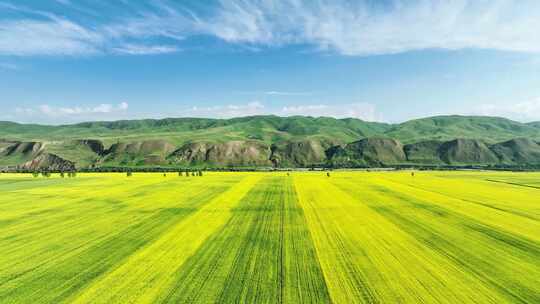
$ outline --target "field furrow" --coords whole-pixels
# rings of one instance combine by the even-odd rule
[[[540,204],[538,204],[537,196],[540,195],[540,189],[513,185],[506,183],[494,183],[490,181],[489,175],[485,176],[483,174],[476,176],[465,175],[460,178],[447,178],[435,175],[418,173],[413,177],[400,173],[383,176],[387,180],[392,180],[398,183],[405,184],[418,189],[443,195],[456,199],[460,199],[463,204],[470,204],[492,209],[494,216],[519,216],[540,221]]]
[[[324,280],[302,212],[298,205],[290,178],[274,177],[264,179],[244,197],[238,206],[233,209],[233,215],[223,229],[208,239],[205,243],[184,265],[178,272],[176,283],[171,286],[171,292],[162,300],[166,302],[181,303],[289,303],[310,302],[323,303],[329,301]]]
[[[35,178],[22,174],[0,174],[0,303],[408,303],[540,303],[540,194],[538,173],[488,172],[386,172],[336,171],[316,172],[206,172],[203,177],[136,173],[129,177],[124,174],[80,174],[75,178]]]
[[[173,278],[176,271],[199,247],[214,231],[221,228],[227,221],[230,216],[230,211],[238,202],[257,182],[260,178],[256,176],[249,176],[199,209],[161,235],[150,244],[130,257],[115,269],[93,284],[73,301],[77,303],[143,302],[153,302],[156,297],[167,288]]]
[[[448,259],[442,267],[454,270],[456,275],[462,275],[464,281],[474,282],[475,286],[482,285],[501,295],[509,302],[524,303],[536,302],[540,300],[539,279],[534,275],[540,272],[540,247],[538,243],[485,224],[479,220],[448,208],[448,204],[438,202],[430,197],[417,196],[410,188],[379,180],[374,180],[360,184],[346,181],[334,182],[337,186],[348,191],[369,207],[390,221],[440,256]]]
[[[0,299],[13,299],[17,302],[57,302],[84,288],[88,283],[120,262],[157,237],[172,225],[196,210],[213,197],[226,190],[228,184],[218,183],[207,185],[196,181],[188,184],[192,191],[179,193],[172,191],[165,195],[160,195],[160,201],[153,204],[152,209],[144,210],[148,201],[141,198],[122,201],[128,207],[119,209],[110,205],[111,201],[98,198],[81,204],[73,203],[79,208],[78,213],[70,214],[72,208],[67,208],[67,214],[48,226],[44,226],[36,233],[26,231],[21,234],[10,230],[2,232],[2,245],[9,249],[0,259],[4,265],[11,265],[0,272]],[[163,183],[170,189],[181,189],[174,179]]]
[[[386,218],[363,203],[363,195],[356,197],[351,189],[343,191],[323,178],[298,177],[295,182],[308,219],[309,224],[314,235],[317,249],[333,301],[340,303],[405,302],[416,303],[421,302],[432,303],[436,302],[455,303],[460,302],[499,303],[505,299],[482,285],[472,285],[474,281],[464,278],[442,257],[437,256],[423,244]]]

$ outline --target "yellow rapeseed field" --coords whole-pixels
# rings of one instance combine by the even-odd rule
[[[123,174],[80,174],[75,178],[62,178],[56,174],[49,178],[20,174],[0,174],[0,303],[540,303],[540,173],[524,173],[459,171],[453,172],[366,172],[336,171],[327,176],[326,172],[226,173],[207,172],[202,176],[187,176],[135,173],[130,178]]]

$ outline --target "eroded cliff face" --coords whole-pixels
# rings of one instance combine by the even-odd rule
[[[62,143],[20,142],[1,141],[0,146],[0,167],[21,168],[31,170],[37,169],[66,170],[77,168],[108,166],[195,166],[218,167],[305,167],[327,165],[338,167],[364,166],[369,167],[410,164],[469,165],[540,165],[540,144],[530,139],[520,138],[489,145],[482,140],[468,139],[457,139],[446,141],[429,140],[405,145],[395,139],[385,138],[365,138],[354,142],[339,145],[329,140],[308,139],[302,140],[282,140],[271,145],[255,140],[236,140],[220,142],[196,141],[183,144],[177,147],[165,140],[152,140],[120,143],[116,143],[105,149],[102,142],[95,140],[79,140]]]
[[[497,156],[502,163],[511,164],[540,164],[540,144],[530,139],[524,138],[519,138],[503,142],[492,145],[490,148]]]
[[[406,156],[401,143],[397,140],[385,138],[366,138],[346,145],[342,147],[340,146],[331,148],[328,153],[329,161],[335,166],[343,165],[344,166],[376,166],[398,164],[406,163]]]
[[[88,147],[90,150],[98,155],[103,155],[105,151],[104,145],[102,141],[98,140],[88,139],[84,139],[82,140],[76,140],[75,143],[84,146]]]
[[[101,161],[103,163],[109,163],[112,165],[140,166],[147,165],[157,165],[166,164],[166,159],[169,154],[175,150],[175,146],[172,144],[164,140],[147,140],[145,141],[140,141],[125,143],[117,143],[112,145],[108,150],[104,151]]]
[[[270,159],[275,166],[280,167],[307,167],[311,165],[317,165],[324,164],[327,160],[326,150],[333,146],[335,143],[328,141],[324,141],[312,139],[304,140],[286,141],[272,145],[272,153]]]
[[[32,158],[40,154],[45,146],[42,142],[7,142],[0,152],[0,156],[7,157],[11,157],[15,156]]]
[[[189,165],[198,165],[202,164],[226,166],[271,166],[270,158],[271,152],[270,147],[266,144],[254,141],[229,141],[224,143],[193,142],[185,144],[171,154],[168,159],[172,164]]]
[[[59,157],[53,154],[46,153],[42,153],[42,154],[27,162],[17,166],[18,169],[33,170],[41,170],[46,169],[44,170],[59,171],[71,171],[76,169],[75,163],[72,162]]]

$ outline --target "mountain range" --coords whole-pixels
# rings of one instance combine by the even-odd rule
[[[522,123],[497,117],[451,115],[423,118],[396,124],[369,122],[353,118],[305,117],[252,116],[228,119],[178,118],[91,122],[57,126],[0,122],[0,168],[7,170],[19,169],[30,170],[46,169],[53,170],[65,170],[108,167],[283,167],[289,168],[319,166],[344,167],[372,167],[406,165],[433,166],[540,166],[540,122]]]

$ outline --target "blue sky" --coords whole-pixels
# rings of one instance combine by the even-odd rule
[[[77,1],[73,0],[39,1],[0,1],[0,120],[57,124],[93,120],[175,117],[229,117],[260,114],[356,117],[373,121],[399,122],[414,118],[443,114],[489,115],[502,116],[521,121],[540,121],[540,2],[535,0],[502,0],[322,1],[235,1]]]

